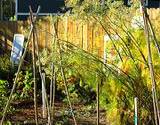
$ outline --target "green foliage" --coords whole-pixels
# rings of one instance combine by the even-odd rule
[[[9,19],[11,21],[16,21],[16,16],[14,16]]]
[[[88,55],[83,56],[84,52],[80,50],[76,50],[72,49],[74,51],[73,53],[68,51],[69,50],[63,50],[62,53],[63,56],[61,62],[62,60],[62,65],[64,69],[67,83],[69,94],[70,92],[70,97],[72,101],[76,103],[82,101],[86,102],[90,102],[92,97],[95,98],[95,89],[92,89],[93,86],[96,86],[96,70],[99,66],[94,62],[89,62],[86,56]],[[47,75],[47,77],[51,78],[51,69],[50,64],[51,66],[51,61],[53,61],[55,68],[55,69],[57,76],[56,75],[57,83],[57,90],[62,91],[63,94],[65,94],[64,82],[62,77],[61,75],[59,61],[57,50],[54,50],[55,53],[53,55],[48,53],[49,54],[44,54],[47,53],[46,50],[41,53],[41,60],[43,68]],[[66,48],[65,45],[60,46],[63,48],[63,47]],[[89,68],[88,69],[88,70],[85,69]],[[66,101],[66,99],[63,100]],[[52,60],[50,59],[53,58]],[[53,57],[54,55],[54,59]],[[92,73],[91,71],[92,69]]]
[[[147,84],[150,83],[147,78],[148,78],[148,70],[146,64],[143,59],[139,51],[141,48],[137,48],[134,44],[129,43],[130,50],[123,48],[128,42],[128,38],[122,36],[124,41],[116,41],[116,47],[122,50],[120,53],[123,60],[122,62],[116,50],[114,48],[114,54],[107,58],[108,62],[104,65],[102,61],[95,55],[87,53],[79,48],[76,47],[70,43],[65,44],[64,42],[60,42],[60,46],[61,50],[62,59],[61,61],[59,57],[58,48],[52,47],[55,48],[53,56],[45,51],[42,52],[41,57],[43,68],[46,73],[50,79],[51,74],[51,70],[50,65],[52,61],[55,65],[57,77],[57,89],[62,91],[63,94],[65,94],[64,83],[62,76],[61,78],[60,66],[59,62],[62,61],[62,65],[64,69],[67,82],[68,89],[72,102],[76,103],[77,102],[83,102],[81,101],[89,102],[95,98],[96,84],[102,80],[104,80],[100,86],[100,106],[106,109],[107,114],[109,123],[116,124],[129,124],[133,123],[134,115],[134,97],[138,97],[139,101],[140,110],[140,119],[144,119],[148,119],[148,117],[152,117],[152,105],[151,90],[149,89]],[[134,36],[137,41],[142,40],[139,47],[141,47],[141,44],[144,44],[144,36],[142,36],[140,31],[136,31]],[[107,42],[112,46],[108,45],[106,46],[108,50],[114,47],[112,42]],[[144,120],[143,123],[148,122]],[[106,54],[109,55],[110,51]],[[143,56],[146,57],[146,55]]]
[[[12,125],[11,121],[5,121],[4,124],[7,125]]]
[[[7,79],[8,76],[11,75],[10,69],[11,71],[11,66],[10,57],[6,54],[4,55],[0,55],[0,79]]]
[[[153,111],[153,107],[151,90],[152,86],[148,67],[147,56],[147,49],[146,45],[145,38],[142,28],[138,29],[131,28],[132,17],[136,15],[135,12],[137,8],[137,4],[131,8],[126,8],[122,5],[122,1],[110,3],[112,1],[106,1],[106,4],[110,5],[105,8],[101,7],[98,3],[98,1],[85,1],[79,6],[79,1],[70,1],[69,5],[75,7],[73,10],[73,15],[76,19],[78,18],[82,19],[85,23],[86,20],[90,22],[96,24],[93,26],[101,25],[107,35],[111,36],[111,40],[107,42],[107,45],[105,46],[107,55],[107,60],[106,64],[103,64],[102,60],[97,57],[97,55],[87,53],[79,48],[76,47],[69,42],[59,41],[61,50],[62,59],[59,58],[58,47],[54,46],[53,54],[47,55],[44,59],[44,61],[48,60],[49,64],[54,63],[57,75],[57,84],[58,88],[64,90],[63,81],[60,72],[60,61],[62,61],[62,65],[65,71],[66,79],[74,78],[79,80],[75,82],[67,82],[68,87],[71,94],[73,91],[74,98],[77,98],[77,89],[76,84],[78,83],[83,89],[88,90],[83,92],[87,94],[82,96],[84,97],[90,93],[86,93],[91,90],[95,92],[97,82],[104,80],[100,86],[100,106],[106,109],[107,121],[112,125],[118,125],[133,124],[134,120],[134,98],[138,96],[139,108],[139,118],[142,123],[140,124],[146,124],[150,121],[150,124],[154,124]],[[160,96],[159,93],[160,88],[159,83],[159,60],[156,48],[152,43],[153,58],[154,62],[154,66],[156,73],[157,88],[158,92],[158,97]],[[51,71],[49,65],[45,65],[43,70],[49,71],[48,74],[49,78],[51,75]],[[113,37],[114,35],[118,35],[118,41]]]
[[[5,80],[0,80],[0,109],[2,112],[2,110],[4,107],[7,100],[8,88],[7,90],[8,82]],[[1,112],[0,111],[0,113],[1,116]]]
[[[14,16],[15,12],[14,14],[14,8],[15,4],[14,0],[0,0],[0,2],[2,3],[3,11],[1,8],[0,11],[1,14],[1,9],[3,12],[3,19],[8,20],[9,20],[10,17]]]
[[[33,94],[33,83],[32,72],[29,70],[25,70],[27,71],[21,71],[19,74],[18,80],[17,81],[18,85],[17,86],[17,90],[15,94],[14,95],[17,100],[17,98],[20,99],[18,98],[22,99],[27,98],[31,98]]]

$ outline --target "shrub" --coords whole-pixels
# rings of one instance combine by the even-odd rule
[[[0,80],[0,110],[2,111],[7,101],[8,97],[7,98],[8,91],[8,87],[7,89],[8,83],[6,80]],[[3,112],[0,112],[0,115],[3,115],[1,113]]]
[[[32,76],[33,78],[31,70],[27,69],[29,70],[23,71],[22,70],[19,74],[19,76],[17,82],[18,83],[17,86],[16,91],[14,95],[15,99],[23,99],[33,97],[33,80]]]
[[[12,72],[10,72],[11,70],[11,64],[9,55],[5,54],[6,55],[0,55],[0,79],[5,79],[3,80],[8,79],[9,81],[9,77],[13,76],[12,75]]]

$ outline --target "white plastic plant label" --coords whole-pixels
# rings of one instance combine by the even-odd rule
[[[11,57],[11,62],[15,63],[13,64],[18,64],[22,55],[23,49],[24,39],[24,35],[20,34],[15,34],[14,37],[12,46]]]

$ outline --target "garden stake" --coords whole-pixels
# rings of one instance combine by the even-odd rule
[[[50,89],[50,107],[51,115],[51,119],[53,119],[53,115],[52,106],[53,102],[52,104],[53,100],[52,101],[53,98],[53,83],[54,85],[53,81],[54,77],[53,79],[54,75],[53,77],[54,73],[54,63],[52,63],[51,66],[51,76]]]
[[[149,24],[152,35],[155,42],[155,45],[157,49],[159,55],[160,57],[160,49],[159,44],[157,39],[153,28],[150,20],[149,16],[150,15],[146,16],[146,18]],[[160,115],[158,102],[157,95],[155,91],[155,96],[156,104],[157,112],[159,125],[160,125]],[[147,13],[146,12],[146,14],[147,14]],[[156,85],[155,86],[156,88]],[[156,92],[156,89],[155,90]]]
[[[138,125],[138,109],[137,104],[138,98],[136,96],[134,99],[134,107],[135,111],[134,120],[134,125]]]
[[[59,61],[60,65],[59,63],[60,67],[61,73],[63,80],[64,84],[67,97],[67,98],[70,108],[74,122],[75,125],[77,125],[77,123],[74,112],[73,113],[73,108],[71,103],[69,94],[67,86],[67,82],[64,71],[62,63],[62,55],[60,45],[59,40],[56,41],[58,48],[59,56],[60,60]],[[54,33],[56,34],[53,34],[57,37],[55,38],[58,38],[57,31],[57,30],[54,25]]]
[[[56,81],[56,70],[54,68],[54,73],[53,86],[53,93],[52,106],[52,110],[51,110],[54,114],[54,107],[55,103],[54,105],[55,101],[55,93]],[[52,117],[55,115],[53,114],[52,113],[53,116]]]
[[[52,73],[51,78],[50,91],[50,105],[51,117],[51,121],[53,121],[54,115],[54,107],[55,103],[54,105],[55,101],[55,91],[56,77],[56,71],[54,65],[54,63],[52,63],[52,67],[51,68],[52,71],[51,75]]]
[[[51,121],[53,122],[54,114],[54,110],[55,96],[55,91],[56,77],[56,72],[55,67],[53,62],[52,61],[51,68],[51,77],[50,90],[50,109],[51,113],[50,111],[51,115],[50,113],[51,117]],[[55,41],[56,37],[54,40],[54,43],[57,43]],[[52,56],[53,54],[53,47],[52,49]]]
[[[99,125],[99,80],[98,80],[97,81],[97,125]],[[98,74],[98,72],[96,76],[97,78],[98,79]]]
[[[40,64],[38,66],[39,67],[39,73],[40,73],[41,80],[43,81],[43,83],[45,83],[44,79],[42,74],[42,67],[41,66],[40,56],[39,56],[39,47],[38,47],[38,42],[37,41],[38,40],[37,30],[36,27],[34,29],[36,34],[36,52],[37,52],[38,62]],[[47,112],[48,112],[48,124],[51,125],[50,109],[49,109],[49,103],[48,102],[47,94],[45,90],[45,101],[46,101]],[[44,85],[44,87],[46,86]],[[46,90],[46,89],[45,89]]]
[[[76,118],[75,120],[75,115],[73,111],[72,104],[71,103],[69,94],[67,86],[66,78],[64,72],[64,70],[62,66],[62,62],[60,60],[61,73],[62,77],[63,77],[65,89],[67,96],[68,101],[70,108],[73,118],[75,125],[77,125]]]
[[[32,56],[33,70],[33,75],[34,89],[34,104],[35,118],[36,125],[38,125],[38,119],[37,104],[37,90],[36,75],[36,65],[35,50],[35,35],[34,26],[35,28],[33,21],[33,15],[32,11],[31,6],[29,6],[30,12],[30,16],[31,14],[30,19],[31,23],[33,27],[33,32],[32,33],[33,37],[32,44]]]
[[[45,72],[42,73],[43,78],[42,83],[42,112],[43,118],[46,118],[47,116],[46,103],[45,99],[46,95],[46,91],[45,86],[46,86],[45,81]]]
[[[141,5],[143,5],[142,7],[143,17],[144,23],[144,27],[146,38],[147,45],[148,51],[148,60],[150,75],[152,83],[152,93],[153,103],[154,111],[155,123],[156,125],[160,125],[160,120],[158,112],[159,112],[158,103],[156,95],[156,83],[155,78],[153,65],[152,60],[151,45],[149,37],[149,29],[147,21],[147,17],[149,16],[147,13],[147,11],[144,5],[144,0],[141,0]]]
[[[3,112],[3,115],[1,120],[1,124],[0,125],[3,125],[3,122],[6,114],[11,101],[12,101],[12,96],[14,92],[16,87],[19,74],[21,70],[22,65],[26,54],[27,53],[27,49],[29,44],[30,38],[31,40],[31,35],[33,31],[33,26],[31,23],[30,30],[27,40],[26,45],[24,49],[24,53],[23,53],[21,58],[19,64],[15,79],[13,83],[14,83],[12,89],[8,100]],[[38,15],[40,10],[40,5],[37,10],[36,15],[34,21],[35,23],[36,21],[36,19]]]
[[[54,114],[54,107],[55,103],[54,105],[55,101],[55,94],[56,80],[56,71],[54,65],[54,63],[52,63],[52,74],[51,85],[52,89],[51,93],[52,91],[52,96],[51,101],[52,99],[50,106],[51,104],[51,112],[52,120],[53,122]],[[53,37],[54,41],[53,39],[54,43],[53,44],[54,48],[52,48],[52,54],[55,54],[56,46],[57,37]],[[53,29],[52,27],[54,36],[56,36],[55,30],[54,27],[54,23],[52,19],[53,25]]]
[[[51,67],[51,76],[50,91],[50,106],[51,116],[51,120],[53,123],[54,113],[54,107],[55,103],[54,105],[55,101],[55,91],[56,77],[56,72],[54,64],[54,62],[52,62]],[[52,54],[54,57],[56,46],[56,37],[53,37],[53,41],[52,45],[53,44],[52,50]],[[55,34],[54,25],[53,18],[50,19],[52,19],[53,27],[52,25],[53,29],[52,27],[53,31],[54,36]]]

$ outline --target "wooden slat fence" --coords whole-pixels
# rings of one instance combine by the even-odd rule
[[[85,50],[90,52],[94,52],[100,55],[104,54],[103,53],[103,42],[104,32],[100,26],[98,27],[94,27],[94,25],[89,23],[83,23],[80,21],[76,21],[70,18],[66,17],[62,19],[60,19],[58,20],[57,25],[58,37],[62,40],[64,40],[72,43],[79,47],[83,48]],[[27,35],[28,30],[29,26],[27,22],[22,22],[16,21],[18,22],[0,22],[0,39],[2,43],[4,43],[6,48],[10,50],[13,39],[14,34],[17,33],[21,33],[25,35]],[[41,21],[37,23],[39,24],[38,25],[37,29],[38,33],[38,41],[40,48],[49,48],[52,46],[53,36],[53,31],[52,27],[53,24],[49,21]]]
[[[70,17],[65,17],[60,19],[59,19],[57,23],[58,37],[63,40],[68,41],[92,53],[98,54],[98,55],[102,57],[103,56],[104,44],[104,40],[103,40],[105,33],[101,26],[96,25],[93,23],[89,22],[83,23],[79,20],[75,20]],[[13,35],[16,33],[21,33],[25,35],[28,33],[29,27],[28,22],[22,22],[18,21],[12,22],[7,21],[9,22],[4,21],[6,22],[0,22],[0,40],[2,48],[6,48],[4,50],[10,49],[12,44],[13,39]],[[53,39],[52,40],[53,30],[53,24],[51,21],[41,20],[42,21],[38,21],[38,29],[37,27],[38,35],[38,42],[40,47],[43,48],[51,48]],[[155,22],[158,18],[159,21],[159,13],[160,11],[158,10],[149,10],[149,14],[152,20],[153,19]]]
[[[20,32],[24,30],[22,29],[23,25],[27,22],[8,21],[0,21],[0,50],[1,48],[0,52],[1,51],[5,50],[3,51],[10,50],[12,46],[12,43],[14,34],[18,33],[22,33]]]

